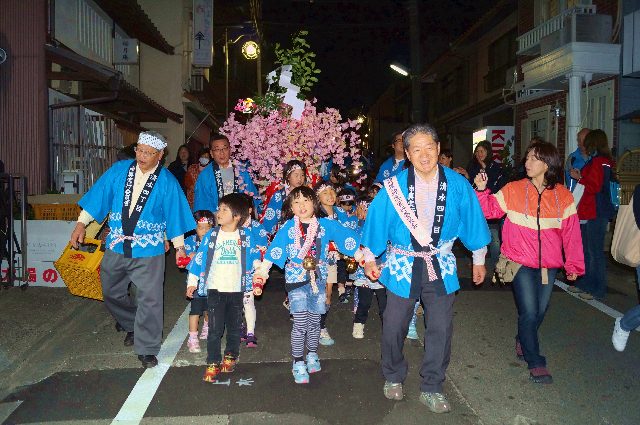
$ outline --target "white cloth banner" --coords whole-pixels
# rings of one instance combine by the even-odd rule
[[[199,67],[208,67],[212,66],[213,60],[213,0],[193,0],[193,56],[192,65]]]

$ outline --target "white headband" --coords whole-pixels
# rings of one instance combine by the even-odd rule
[[[302,167],[300,165],[296,164],[295,164],[291,166],[291,167],[287,172],[286,177],[287,177],[293,172],[296,170],[302,170]]]
[[[167,146],[167,142],[162,139],[151,133],[147,132],[141,132],[138,139],[138,144],[141,144],[149,146],[159,151],[165,149]]]
[[[345,202],[352,201],[355,199],[354,195],[342,195],[338,197],[338,200],[341,202]]]
[[[333,186],[332,186],[328,184],[322,184],[317,188],[316,193],[319,194],[325,190],[330,189],[334,189]]]

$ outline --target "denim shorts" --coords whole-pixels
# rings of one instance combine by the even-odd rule
[[[319,292],[316,294],[312,294],[311,284],[307,284],[299,288],[294,289],[288,292],[289,308],[290,313],[297,313],[306,311],[318,314],[324,314],[326,311],[326,301],[325,282],[318,280],[317,283]]]

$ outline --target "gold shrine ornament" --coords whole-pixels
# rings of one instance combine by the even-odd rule
[[[347,273],[351,274],[356,272],[358,267],[358,264],[355,259],[351,257],[346,257],[348,258],[345,258],[346,265],[346,269]]]
[[[312,271],[316,269],[317,265],[315,258],[309,255],[307,255],[304,259],[302,265],[305,270]]]

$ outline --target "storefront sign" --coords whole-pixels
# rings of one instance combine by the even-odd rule
[[[53,264],[61,255],[77,222],[51,220],[27,220],[27,227],[27,264],[25,272],[29,286],[66,287]],[[8,279],[8,262],[4,259],[0,265],[0,279],[5,283]],[[20,222],[15,221],[16,239],[21,241]],[[20,262],[21,256],[16,254],[16,259]]]
[[[489,126],[473,132],[473,149],[475,150],[476,145],[481,141],[487,140],[492,143],[493,159],[499,163],[501,163],[501,153],[505,148],[508,141],[511,141],[509,156],[513,156],[514,136],[514,126]]]

